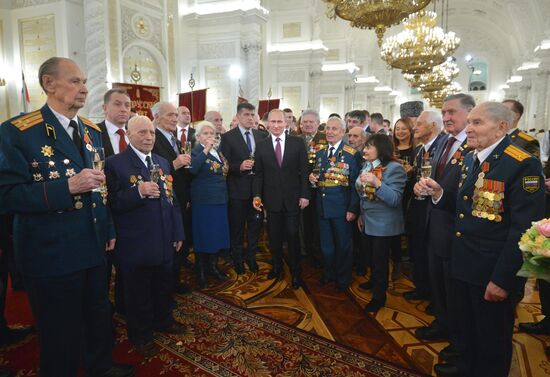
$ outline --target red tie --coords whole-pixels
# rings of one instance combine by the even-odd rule
[[[185,130],[187,129],[183,128],[181,129],[182,133],[181,131],[181,137],[180,139],[182,146],[185,146],[186,140],[187,142],[186,138],[186,134]]]
[[[456,138],[452,136],[448,139],[446,147],[438,162],[438,163],[435,176],[436,180],[440,176],[444,169],[445,165],[446,165],[449,153],[456,140]]]
[[[122,129],[118,129],[116,133],[119,135],[119,153],[124,151],[127,147],[127,143],[125,139],[125,131]]]

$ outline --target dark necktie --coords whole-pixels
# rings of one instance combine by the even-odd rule
[[[171,145],[174,151],[178,156],[179,154],[179,149],[178,151],[177,141],[176,137],[172,134],[170,139]]]
[[[122,129],[118,129],[116,133],[119,135],[119,153],[124,151],[127,147],[127,143],[125,139],[125,131]]]
[[[72,140],[81,156],[83,156],[82,140],[79,132],[79,128],[77,122],[73,120],[71,120],[68,126],[73,128],[73,133]]]
[[[276,159],[279,166],[280,168],[282,165],[282,150],[280,142],[281,140],[280,138],[276,138],[276,142],[275,153]]]
[[[435,176],[436,180],[440,176],[444,169],[447,162],[450,151],[456,140],[456,138],[452,136],[448,139],[446,147],[438,162],[438,163]]]
[[[331,159],[332,158],[334,153],[334,148],[335,150],[334,146],[331,146],[329,149],[328,159]]]
[[[147,169],[150,171],[152,167],[152,161],[150,156],[147,156],[145,157],[146,161]]]
[[[252,152],[252,145],[250,137],[250,131],[246,131],[245,133],[247,146],[248,148],[249,154],[253,153]]]
[[[480,162],[477,156],[478,155],[474,155],[474,161],[472,169],[472,173],[476,172],[479,168],[480,164]]]

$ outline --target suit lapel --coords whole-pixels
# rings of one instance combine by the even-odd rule
[[[55,133],[55,137],[54,142],[56,151],[57,151],[63,155],[80,168],[85,168],[85,163],[82,157],[78,151],[70,136],[47,105],[45,105],[41,110],[45,123],[54,127]],[[83,136],[83,128],[79,121],[80,134]],[[86,153],[85,147],[83,144],[84,153]]]
[[[143,162],[135,152],[132,147],[128,147],[123,153],[127,153],[129,156],[131,162],[134,167],[140,170],[142,176],[143,176],[144,180],[149,180],[150,178],[150,174],[148,170]],[[159,162],[154,162],[157,163]]]

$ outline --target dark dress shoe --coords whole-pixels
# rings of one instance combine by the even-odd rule
[[[457,349],[453,345],[449,345],[441,350],[439,353],[439,358],[449,363],[451,363],[455,361],[459,358],[459,353]]]
[[[459,377],[460,375],[458,368],[453,364],[437,364],[433,367],[435,372],[438,377]]]
[[[249,259],[251,260],[247,260],[246,263],[248,267],[251,272],[256,273],[259,271],[259,268],[257,263],[255,259]]]
[[[527,322],[519,323],[518,328],[519,326],[519,330],[529,334],[540,335],[548,335],[550,334],[550,330],[544,320],[543,321],[535,322]]]
[[[377,312],[380,308],[384,307],[384,302],[376,300],[372,300],[366,305],[364,310],[366,313],[370,313]]]
[[[183,334],[187,331],[186,326],[178,322],[174,322],[169,325],[169,326],[162,329],[156,330],[159,332],[170,334],[179,335]]]
[[[282,276],[282,270],[273,268],[273,269],[270,270],[267,276],[268,279],[272,279],[281,280]]]
[[[412,290],[412,291],[405,292],[403,293],[403,297],[408,300],[412,300],[416,301],[421,300],[427,300],[429,299],[429,295],[421,293],[416,290]]]
[[[192,292],[192,288],[188,285],[184,283],[179,283],[181,284],[176,285],[174,289],[175,293],[180,294],[189,294]]]
[[[302,286],[301,279],[298,277],[292,277],[292,281],[291,284],[293,289],[298,289]]]
[[[34,332],[34,327],[14,328],[10,328],[6,327],[0,331],[0,346],[3,346],[15,344],[19,342]]]
[[[244,264],[241,260],[240,262],[235,262],[233,263],[235,272],[238,274],[236,275],[241,275],[245,273]]]
[[[373,288],[374,284],[372,281],[373,280],[370,280],[363,283],[359,284],[359,288],[363,290],[369,290]]]
[[[319,280],[319,284],[320,286],[324,286],[328,284],[333,281],[335,280],[333,279],[331,279],[323,275]]]
[[[436,340],[448,340],[448,334],[439,327],[430,325],[430,326],[421,327],[415,330],[415,333],[417,337],[423,340],[427,340],[431,341]]]
[[[156,356],[159,352],[160,354],[160,347],[153,342],[149,342],[149,343],[140,344],[134,346],[137,352],[138,353],[142,356],[146,358],[150,358]]]

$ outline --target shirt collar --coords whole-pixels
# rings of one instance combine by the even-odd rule
[[[431,146],[437,138],[440,135],[436,135],[436,136],[425,144],[424,145],[424,150],[427,151],[429,150]]]
[[[491,154],[493,151],[504,138],[505,136],[501,138],[496,142],[490,146],[474,154],[478,159],[481,165]]]
[[[119,127],[113,123],[105,119],[105,124],[109,134],[112,135],[113,135],[117,133],[119,129],[123,129],[126,127]]]
[[[466,128],[464,128],[460,133],[455,136],[455,139],[459,141],[462,144],[465,140],[467,137],[466,132]]]
[[[247,129],[243,127],[239,124],[238,127],[240,131],[244,138],[246,136],[245,133],[245,132],[249,131],[251,135],[252,133],[252,128],[248,129]]]
[[[334,151],[337,151],[339,147],[342,142],[342,140],[341,138],[338,142],[333,145],[328,144],[327,149],[328,150],[330,150],[331,147],[334,147]]]
[[[284,131],[283,131],[281,135],[277,136],[270,134],[272,138],[272,142],[274,143],[276,142],[276,138],[279,138],[281,142],[283,142],[284,143],[286,139],[286,135]]]
[[[184,131],[182,130],[187,130],[189,128],[189,124],[185,125],[181,126],[183,125],[178,124],[177,126],[180,130]]]
[[[175,136],[170,132],[165,130],[160,127],[157,127],[158,130],[166,137],[169,142],[171,142],[173,136],[175,139]]]
[[[148,154],[144,154],[144,153],[140,151],[136,148],[130,143],[130,147],[133,149],[136,154],[144,164],[147,167],[146,158],[148,155],[151,159],[152,162],[152,155],[150,151]]]
[[[71,120],[74,120],[78,125],[78,118],[75,114],[75,117],[71,119],[68,118],[62,114],[57,112],[54,110],[48,105],[48,106],[52,112],[64,129],[68,132],[69,132],[69,124]]]
[[[378,159],[377,159],[373,161],[372,162],[368,161],[365,162],[365,165],[364,170],[366,171],[370,171],[376,168],[381,165],[381,161]]]

